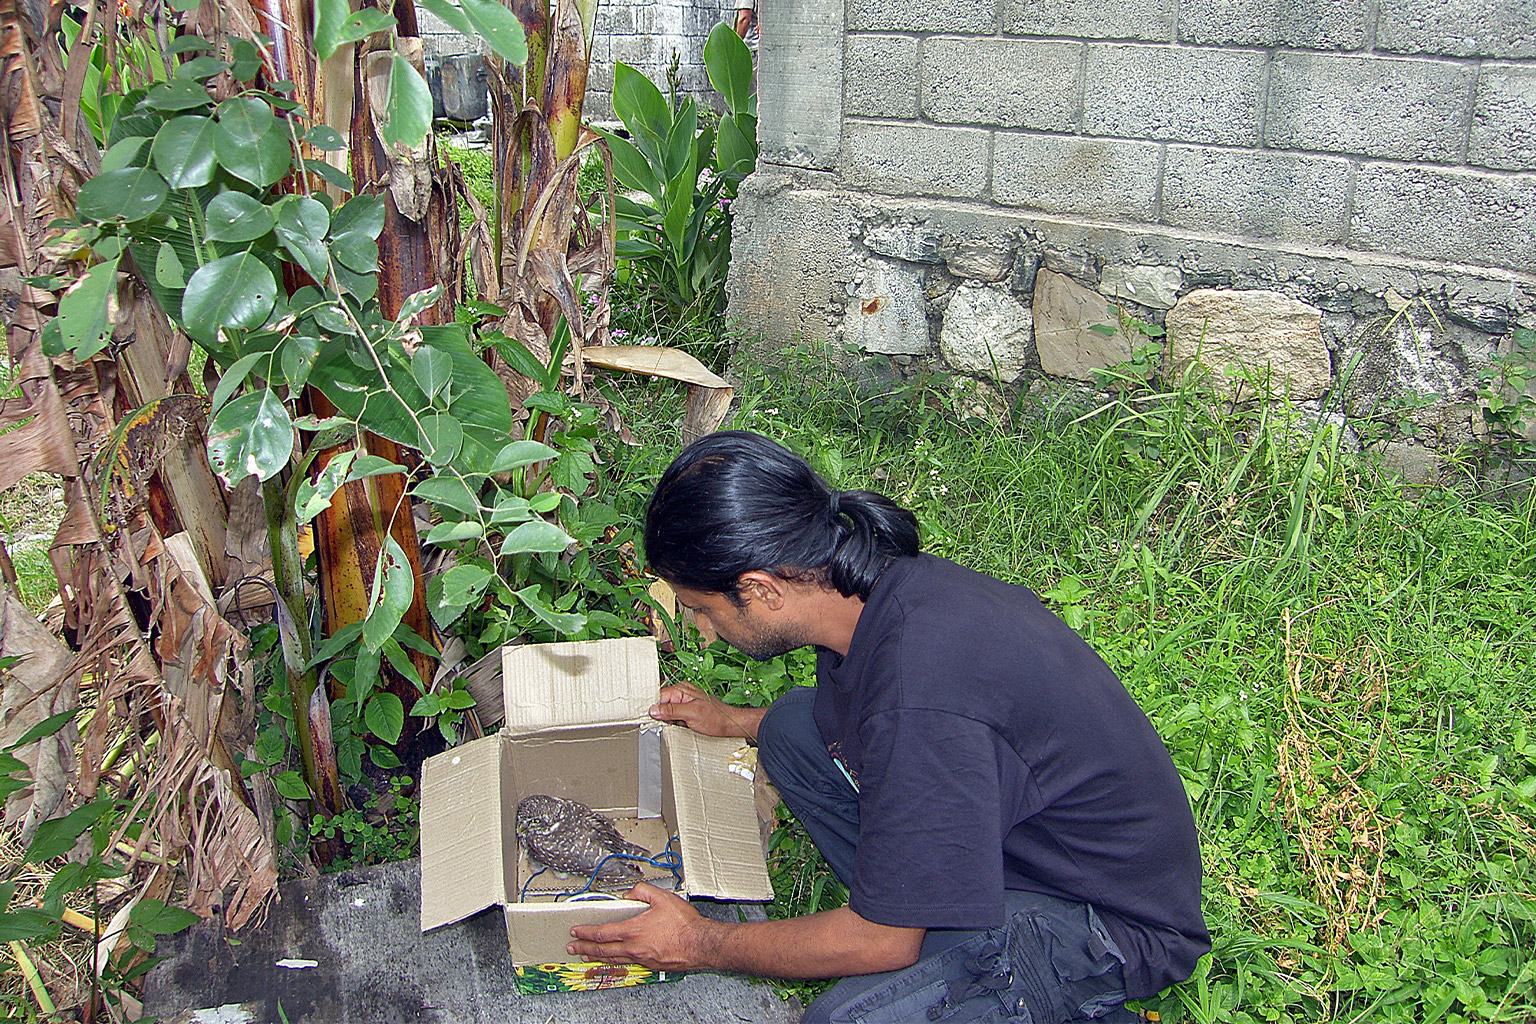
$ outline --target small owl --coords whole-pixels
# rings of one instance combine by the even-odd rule
[[[581,802],[545,795],[530,795],[517,804],[515,830],[529,857],[557,871],[573,875],[590,876],[604,857],[617,853],[650,858],[647,850],[625,840],[611,821]],[[615,857],[602,866],[595,881],[605,884],[632,884],[641,880],[641,873],[631,862]]]

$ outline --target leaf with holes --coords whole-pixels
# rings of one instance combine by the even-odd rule
[[[83,183],[77,196],[76,213],[82,220],[99,222],[116,221],[131,223],[147,218],[159,210],[170,192],[165,180],[153,170],[143,167],[130,167],[99,174]]]
[[[92,266],[60,299],[57,322],[64,346],[74,352],[77,360],[82,360],[101,350],[110,338],[109,305],[114,292],[119,260],[114,259]]]
[[[572,537],[558,526],[543,520],[533,520],[519,525],[507,535],[499,552],[503,556],[522,553],[561,553],[574,542]]]
[[[167,242],[162,242],[158,250],[155,265],[155,278],[166,289],[184,289],[186,281],[184,268],[173,246]]]
[[[305,386],[321,347],[321,338],[306,334],[292,334],[284,341],[280,358],[280,363],[284,378],[291,390],[297,390]]]
[[[432,115],[432,101],[430,92],[425,82],[409,61],[396,54],[392,62],[389,88],[385,104],[383,123],[379,132],[380,137],[388,146],[401,145],[411,148],[421,145],[430,130]]]
[[[308,523],[330,507],[332,497],[345,480],[358,451],[354,449],[336,454],[312,481],[307,479],[300,482],[296,493],[297,521],[300,526]]]
[[[253,251],[247,251],[220,258],[199,268],[188,282],[183,298],[182,325],[194,339],[208,343],[216,343],[219,328],[248,328],[261,326],[275,305],[277,285],[273,273]]]
[[[218,108],[219,119],[214,138],[216,156],[221,167],[229,173],[261,188],[274,184],[289,172],[293,161],[292,147],[285,128],[277,123],[268,105],[249,96],[224,101]]]
[[[587,616],[577,613],[564,613],[556,611],[545,602],[540,595],[538,585],[532,585],[512,593],[538,618],[557,632],[564,634],[575,633],[586,627]]]
[[[294,428],[287,410],[271,388],[238,397],[227,404],[210,420],[207,446],[210,463],[217,474],[232,487],[249,475],[255,475],[261,482],[272,478],[286,466],[292,456],[294,443]]]
[[[378,652],[386,639],[392,635],[411,603],[414,593],[414,577],[410,563],[397,541],[390,537],[386,542],[376,563],[373,584],[370,596],[370,612],[364,623],[362,638],[364,647],[369,651]]]
[[[434,577],[428,582],[428,605],[434,622],[441,628],[445,628],[457,619],[470,604],[478,600],[493,577],[490,570],[478,565],[458,565]]]
[[[520,19],[498,0],[460,0],[460,6],[464,15],[477,31],[478,36],[501,58],[511,64],[522,65],[527,61],[528,53],[525,31]]]
[[[209,202],[206,213],[207,239],[215,241],[242,242],[252,241],[270,232],[277,221],[272,212],[257,199],[247,194],[232,191],[219,194]]]
[[[168,121],[158,130],[151,147],[151,156],[156,167],[171,188],[189,188],[208,184],[212,181],[216,165],[214,142],[215,123],[212,119],[200,116],[181,116]]]
[[[321,203],[308,197],[290,195],[277,209],[275,233],[278,239],[304,270],[317,282],[325,280],[329,264],[327,250],[323,240],[330,223],[330,214]]]

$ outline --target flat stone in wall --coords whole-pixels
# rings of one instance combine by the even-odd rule
[[[1013,252],[1009,245],[989,239],[963,239],[952,246],[945,259],[945,265],[950,274],[958,278],[986,282],[1000,281],[1009,275],[1013,260]]]
[[[1470,65],[1420,59],[1291,53],[1276,56],[1271,71],[1265,141],[1272,148],[1337,152],[1398,159],[1453,163],[1460,162],[1467,131],[1467,102],[1477,73]]]
[[[981,285],[964,284],[950,298],[944,315],[940,338],[940,352],[950,366],[960,371],[990,377],[1005,383],[1013,381],[1032,360],[1035,352],[1030,311],[1005,291]]]
[[[1104,267],[1098,290],[1106,296],[1131,302],[1153,309],[1172,309],[1183,284],[1183,275],[1177,268],[1164,266],[1111,264]]]
[[[1168,353],[1172,363],[1195,360],[1208,369],[1212,380],[1228,393],[1254,394],[1252,386],[1245,383],[1245,374],[1259,380],[1267,379],[1276,394],[1287,394],[1298,402],[1323,396],[1331,385],[1332,367],[1321,333],[1321,311],[1275,291],[1198,289],[1182,297],[1166,317]]]
[[[1130,343],[1120,328],[1118,310],[1100,295],[1078,284],[1065,275],[1043,270],[1038,273],[1033,300],[1036,345],[1042,371],[1048,375],[1088,381],[1095,379],[1095,372],[1128,361],[1132,355]],[[1113,333],[1107,335],[1096,328],[1113,327]]]
[[[872,353],[891,355],[926,355],[933,351],[928,325],[926,299],[921,275],[913,265],[891,261],[878,260],[867,264],[864,278],[858,284],[842,321],[843,341]]]
[[[844,48],[844,6],[820,0],[772,0],[759,6],[761,40],[758,55],[760,159],[763,163],[828,170],[835,168],[842,141]]]
[[[1087,48],[1083,125],[1086,134],[1236,145],[1257,145],[1268,57],[1259,51],[1094,43]]]

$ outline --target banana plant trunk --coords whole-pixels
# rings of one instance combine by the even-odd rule
[[[394,317],[409,296],[442,284],[444,296],[417,318],[421,324],[450,323],[460,271],[457,210],[451,182],[440,166],[432,136],[417,151],[389,151],[379,137],[374,120],[383,102],[380,68],[394,51],[370,48],[367,42],[358,44],[354,53],[350,126],[350,172],[360,191],[371,186],[382,193],[387,218],[380,240],[379,300],[385,316]],[[421,549],[404,475],[396,474],[350,483],[338,491],[329,509],[315,521],[327,635],[366,617],[373,575],[386,535],[393,537],[411,564],[414,580],[413,601],[402,621],[431,645],[437,646],[427,608]],[[401,0],[391,10],[398,22],[400,52],[424,71],[414,5]],[[428,752],[419,748],[420,720],[408,717],[397,751],[409,766]],[[410,709],[420,695],[413,684],[386,665],[380,682]],[[369,433],[365,442],[369,452],[405,465],[407,456],[395,443]],[[431,682],[436,661],[414,649],[409,654],[421,679]],[[317,458],[317,469],[342,449],[337,448]],[[313,396],[318,413],[326,413],[324,398]]]

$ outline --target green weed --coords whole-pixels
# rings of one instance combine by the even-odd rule
[[[1529,682],[1536,674],[1536,502],[1496,505],[1450,485],[1407,493],[1340,448],[1340,427],[1280,404],[1224,408],[1192,381],[1159,393],[1144,381],[1094,405],[1071,392],[1055,405],[1021,404],[1011,429],[956,416],[945,381],[845,369],[805,348],[771,368],[743,364],[736,426],[776,436],[808,456],[838,487],[879,489],[917,511],[927,549],[1037,590],[1106,658],[1157,726],[1186,784],[1203,842],[1206,914],[1216,946],[1194,978],[1149,1004],[1170,1021],[1527,1021],[1536,1009],[1536,720]],[[752,668],[718,649],[680,656],[679,674],[701,673],[723,694],[755,704],[810,674],[806,662]],[[818,869],[809,842],[791,826],[774,839],[780,914],[833,906],[841,893]],[[645,405],[652,392],[617,394],[630,422],[654,424],[644,443],[609,465],[630,495],[642,498],[675,449],[666,428],[676,413]],[[638,517],[640,504],[614,503]]]

